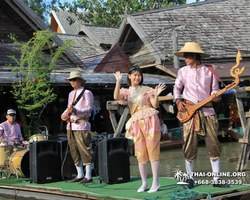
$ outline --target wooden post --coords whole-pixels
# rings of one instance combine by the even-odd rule
[[[123,105],[119,105],[117,101],[107,101],[106,108],[107,106],[107,110],[109,110],[111,123],[114,131],[114,133],[113,137],[119,137],[126,122],[129,113],[129,109],[127,105],[126,107]],[[115,116],[115,112],[120,112],[118,111],[122,112],[121,118],[120,119],[118,123],[118,124]]]
[[[121,116],[120,120],[119,121],[118,125],[116,129],[113,137],[119,137],[124,126],[127,119],[128,113],[129,115],[129,110],[128,105],[124,110],[122,115]]]
[[[178,35],[175,29],[173,32],[173,55],[178,49]],[[179,59],[177,56],[174,56],[174,68],[180,68]]]
[[[237,167],[237,171],[242,171],[247,169],[248,161],[250,150],[249,144],[250,134],[250,118],[246,119],[244,108],[242,101],[242,98],[246,98],[248,96],[246,92],[247,90],[247,88],[242,88],[236,87],[234,91],[235,92],[235,96],[238,109],[238,111],[242,127],[243,134],[243,138],[238,142],[241,142],[241,151],[239,155],[238,163]]]
[[[109,111],[110,115],[109,117],[112,125],[112,127],[114,131],[114,133],[117,127],[117,121],[115,116],[115,112],[117,111],[119,106],[118,102],[114,101],[107,101],[106,106],[107,110]]]
[[[109,110],[110,116],[109,116],[112,126],[112,127],[114,131],[114,133],[117,128],[117,121],[115,115],[115,111],[111,110]]]
[[[248,118],[247,122],[247,126],[244,128],[246,128],[244,133],[243,131],[243,139],[245,140],[242,140],[241,148],[241,152],[240,153],[237,167],[237,171],[243,171],[247,169],[249,156],[250,150],[249,142],[249,138],[250,134],[249,135],[250,129],[250,118]],[[240,143],[240,140],[239,141]]]

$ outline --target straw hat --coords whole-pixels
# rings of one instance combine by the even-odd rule
[[[203,51],[201,49],[199,44],[195,42],[187,42],[181,50],[175,53],[174,54],[174,55],[179,57],[183,57],[184,53],[197,53],[201,55],[201,57],[209,57],[209,54],[207,54]]]
[[[82,82],[85,83],[87,81],[83,79],[81,73],[79,72],[73,71],[70,73],[70,77],[65,79],[66,81],[70,81],[68,80],[76,78],[81,79]]]

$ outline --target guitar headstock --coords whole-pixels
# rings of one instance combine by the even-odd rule
[[[226,91],[229,91],[235,88],[239,83],[239,78],[235,78],[237,79],[232,83],[229,85],[228,85],[225,87]]]
[[[245,68],[246,67],[242,67],[241,69],[239,68],[240,62],[242,59],[242,57],[240,52],[239,49],[236,57],[236,65],[233,66],[230,70],[230,74],[231,76],[236,78],[244,72]]]

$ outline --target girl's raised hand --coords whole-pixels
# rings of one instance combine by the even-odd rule
[[[154,92],[155,96],[159,96],[162,91],[166,89],[166,88],[165,84],[160,84],[156,86]]]
[[[116,79],[116,81],[119,81],[120,82],[122,78],[122,73],[121,75],[120,71],[116,71],[118,72],[113,73]]]

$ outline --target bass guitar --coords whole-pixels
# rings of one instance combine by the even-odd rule
[[[230,75],[235,78],[234,82],[224,88],[217,93],[216,93],[218,97],[227,91],[231,90],[236,87],[239,83],[240,82],[239,75],[242,74],[245,69],[245,67],[242,67],[240,70],[239,67],[240,62],[242,59],[240,52],[239,50],[236,57],[236,65],[233,66],[230,70]],[[211,96],[206,99],[194,105],[186,105],[185,107],[185,111],[181,112],[182,111],[178,111],[177,116],[180,122],[184,123],[190,120],[192,117],[196,112],[199,109],[203,106],[207,104],[208,102],[212,101],[212,97]]]

